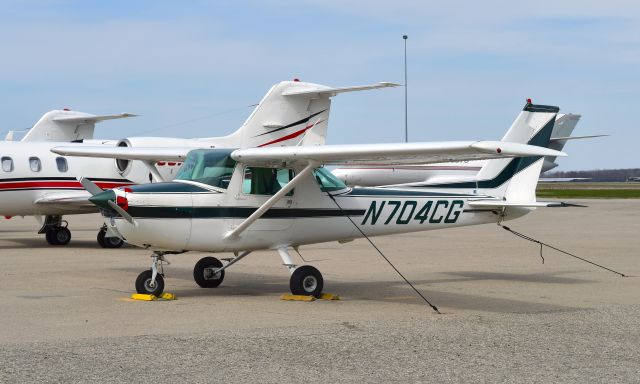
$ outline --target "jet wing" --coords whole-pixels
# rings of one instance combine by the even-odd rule
[[[453,142],[437,142],[413,143],[347,145],[297,146],[239,149],[232,152],[231,157],[238,162],[257,165],[268,165],[275,166],[284,162],[304,164],[313,163],[328,165],[347,165],[356,164],[379,165],[404,164],[422,164],[472,160],[532,156],[566,156],[565,153],[546,148],[517,143],[494,141],[457,141]]]
[[[133,160],[152,161],[183,161],[189,151],[196,148],[156,147],[143,148],[127,147],[95,146],[81,145],[76,146],[61,146],[52,148],[51,152],[65,156],[108,158]]]
[[[45,206],[50,209],[52,208],[62,211],[60,212],[79,213],[97,212],[97,207],[88,200],[91,195],[86,191],[69,191],[67,192],[53,193],[45,195],[34,202],[36,206]]]

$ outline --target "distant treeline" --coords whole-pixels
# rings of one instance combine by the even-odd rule
[[[633,168],[629,169],[609,169],[597,170],[575,171],[564,171],[548,172],[544,174],[544,177],[553,178],[588,178],[592,181],[601,182],[623,182],[632,177],[640,177],[640,168]]]

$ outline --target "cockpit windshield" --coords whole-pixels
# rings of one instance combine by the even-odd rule
[[[236,164],[236,162],[229,156],[234,149],[197,149],[189,152],[184,163],[175,179],[178,180],[187,180],[199,182],[223,189],[227,189]]]
[[[327,192],[341,190],[347,188],[347,187],[344,183],[325,168],[318,168],[313,172],[317,181],[321,188],[321,190]]]

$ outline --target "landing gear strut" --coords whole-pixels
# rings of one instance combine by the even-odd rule
[[[152,256],[152,265],[151,269],[140,273],[136,280],[135,285],[137,293],[144,294],[148,294],[157,296],[161,295],[164,289],[164,283],[163,272],[158,272],[158,267],[160,264],[161,271],[163,263],[170,264],[164,257],[164,252],[155,252]]]
[[[321,296],[323,288],[323,278],[321,272],[314,267],[306,265],[300,266],[299,267],[294,264],[286,248],[279,248],[278,252],[283,260],[283,264],[288,268],[291,273],[290,284],[291,293],[295,295],[300,295],[313,296],[317,298]]]

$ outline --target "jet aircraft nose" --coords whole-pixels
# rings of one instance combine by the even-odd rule
[[[111,209],[107,201],[114,201],[115,203],[116,197],[114,190],[107,190],[89,198],[90,202],[99,207],[105,209]]]

